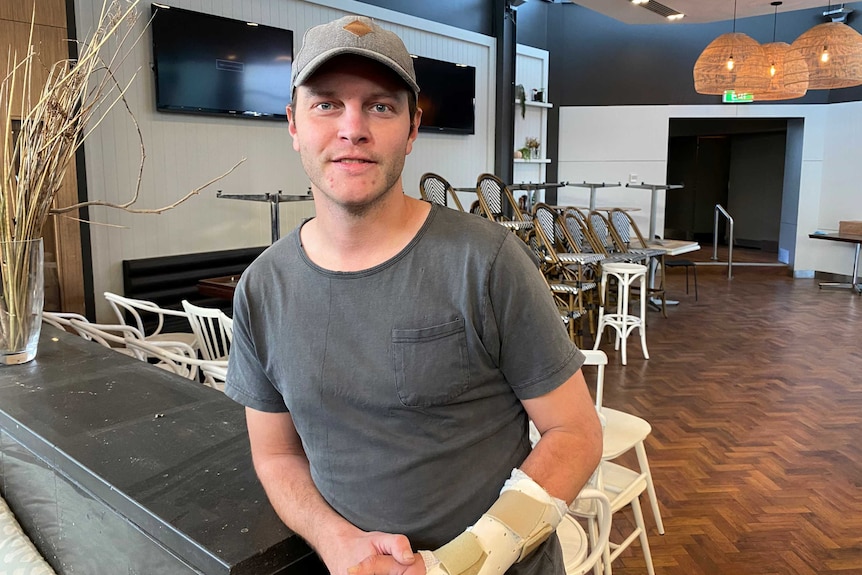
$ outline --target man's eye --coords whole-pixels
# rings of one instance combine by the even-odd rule
[[[390,106],[383,104],[375,104],[373,108],[376,112],[380,112],[381,113],[386,112],[390,110]]]
[[[328,102],[322,102],[317,105],[317,108],[321,110],[328,111],[332,109],[332,104]]]

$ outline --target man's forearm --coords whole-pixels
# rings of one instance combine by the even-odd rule
[[[283,522],[292,530],[301,536],[318,552],[326,548],[326,541],[335,538],[356,536],[362,532],[343,518],[331,508],[317,489],[312,480],[307,459],[302,454],[270,456],[263,461],[255,461],[255,469],[273,507]]]
[[[572,502],[595,470],[601,458],[602,445],[601,428],[596,424],[596,428],[588,431],[582,430],[576,433],[565,431],[549,430],[545,432],[533,450],[520,467],[523,471],[537,482],[551,495],[568,503]]]

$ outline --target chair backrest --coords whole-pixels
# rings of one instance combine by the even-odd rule
[[[69,321],[71,325],[78,334],[85,339],[93,341],[111,349],[125,352],[126,348],[126,339],[138,339],[143,340],[143,334],[135,327],[122,324],[101,324],[93,323],[72,318]]]
[[[182,342],[152,342],[128,339],[126,343],[129,348],[135,352],[136,357],[145,361],[152,359],[158,360],[157,366],[177,374],[187,379],[198,381],[198,373],[203,373],[203,383],[223,392],[228,362],[224,360],[213,360],[198,359],[195,350],[190,346]]]
[[[208,360],[222,360],[228,357],[231,338],[228,334],[221,318],[224,314],[220,309],[202,307],[191,304],[186,300],[182,300],[182,305],[188,317],[189,322],[197,339],[202,357]]]
[[[585,487],[578,495],[572,505],[590,509],[591,514],[595,515],[598,525],[598,535],[592,546],[589,554],[581,561],[572,561],[567,558],[566,549],[566,539],[565,535],[567,527],[578,525],[576,519],[569,514],[564,518],[564,522],[572,522],[567,525],[561,523],[562,529],[558,528],[564,558],[566,575],[584,575],[595,567],[602,559],[605,551],[609,544],[609,539],[612,521],[612,515],[609,497],[601,491],[591,487]]]
[[[586,214],[577,208],[569,206],[565,208],[563,218],[565,226],[572,240],[579,248],[581,252],[588,252],[604,254],[606,252],[596,238]]]
[[[449,207],[449,198],[451,197],[454,207],[460,211],[464,210],[452,186],[443,177],[433,173],[428,172],[421,176],[419,185],[421,197],[427,201]]]
[[[147,362],[151,359],[157,360],[156,366],[181,376],[187,379],[195,379],[197,375],[197,363],[192,363],[197,361],[195,349],[183,342],[154,342],[131,338],[127,338],[125,342],[128,349],[132,351],[134,356],[141,361]]]
[[[602,406],[603,398],[603,391],[605,367],[608,363],[608,358],[605,352],[601,350],[581,350],[586,357],[584,365],[597,366],[595,407],[599,410]]]
[[[625,253],[627,250],[625,243],[618,235],[616,230],[602,213],[597,211],[592,211],[588,215],[591,228],[596,238],[600,243],[606,253]]]
[[[540,225],[549,241],[556,247],[556,251],[560,253],[583,253],[582,242],[576,241],[567,228],[564,219],[558,211],[541,202],[536,204],[533,211],[534,224]]]
[[[42,311],[42,321],[59,329],[79,335],[79,334],[72,324],[70,320],[73,319],[83,322],[90,322],[85,316],[76,313],[66,312],[56,312]]]
[[[486,173],[480,175],[477,180],[477,192],[484,215],[491,220],[498,221],[503,219],[503,182],[496,176],[492,174]]]
[[[627,247],[640,248],[648,248],[646,240],[634,220],[628,212],[619,208],[615,208],[610,212],[609,221],[616,231],[617,234]]]
[[[160,334],[164,324],[164,315],[183,317],[188,317],[185,313],[174,310],[165,309],[150,301],[130,298],[106,291],[104,296],[117,316],[120,323],[134,326],[147,337]],[[156,328],[149,334],[145,331],[144,322],[141,313],[154,315],[157,319]],[[131,325],[128,320],[130,315],[132,319]]]

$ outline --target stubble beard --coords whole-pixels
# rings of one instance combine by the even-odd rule
[[[309,177],[313,186],[344,214],[351,218],[361,218],[371,213],[382,205],[389,196],[397,190],[394,189],[400,178],[404,164],[403,159],[399,164],[393,165],[382,173],[383,183],[372,197],[357,201],[345,201],[339,198],[338,194],[332,192],[332,188],[326,184],[326,176],[323,169],[312,160],[307,162],[306,158],[311,155],[300,153],[301,161],[306,173]]]

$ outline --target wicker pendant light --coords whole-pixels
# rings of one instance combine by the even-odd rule
[[[801,60],[806,63],[808,70],[808,89],[834,89],[862,85],[862,35],[842,22],[830,22],[814,26],[802,34],[792,44],[788,56],[788,60]],[[785,77],[785,85],[792,86],[800,81],[795,77]]]
[[[775,42],[762,45],[770,65],[768,71],[770,82],[766,90],[753,92],[754,101],[768,101],[792,99],[804,96],[808,88],[808,70],[804,60],[797,58],[787,58],[790,45],[784,42]],[[787,78],[793,81],[788,85]]]
[[[770,81],[768,74],[769,65],[765,54],[760,44],[746,34],[735,33],[736,7],[736,0],[734,0],[733,32],[721,35],[715,39],[705,48],[696,61],[693,71],[695,89],[698,93],[705,94],[721,95],[727,90],[733,90],[737,93],[763,91],[768,89]]]
[[[764,91],[768,89],[770,83],[769,74],[769,64],[762,46],[748,35],[734,32],[722,35],[713,40],[703,51],[696,61],[693,72],[695,89],[698,93],[720,95],[727,90],[733,90],[739,93]]]
[[[770,83],[768,88],[764,91],[754,91],[753,96],[755,101],[767,101],[784,100],[802,97],[806,94],[808,87],[808,70],[804,60],[797,58],[787,58],[790,45],[784,42],[776,42],[777,16],[777,9],[783,2],[775,1],[770,4],[775,7],[773,34],[773,42],[761,45],[769,63],[769,73]],[[793,82],[789,87],[786,82],[787,77],[792,78]]]

